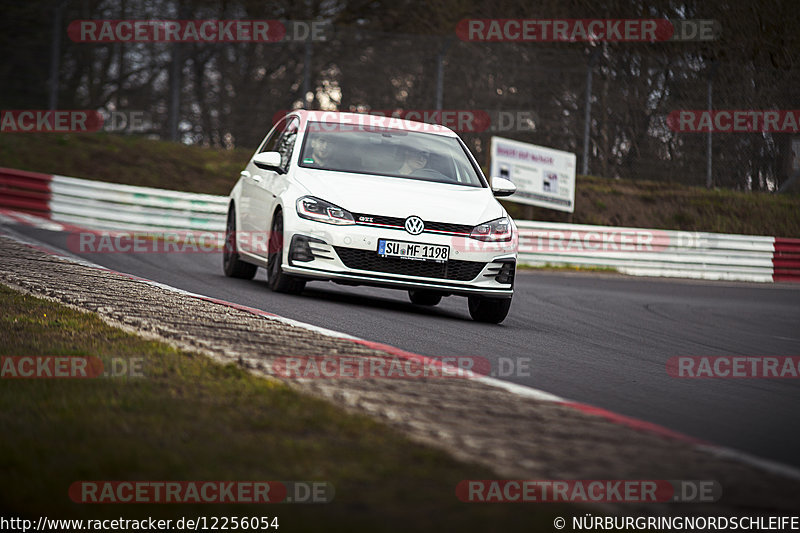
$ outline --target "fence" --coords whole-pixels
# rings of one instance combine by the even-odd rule
[[[570,265],[613,269],[629,275],[768,282],[775,281],[800,281],[800,240],[771,237],[568,224],[518,220],[520,263],[531,265]],[[60,222],[93,229],[131,231],[176,230],[224,232],[228,197],[117,184],[0,168],[0,208],[22,211]]]

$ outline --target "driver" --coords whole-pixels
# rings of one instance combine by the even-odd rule
[[[329,139],[323,136],[315,136],[311,138],[311,153],[306,157],[311,159],[310,163],[319,167],[327,167],[333,165],[333,147]]]
[[[416,171],[426,167],[430,156],[430,152],[423,150],[419,150],[411,148],[406,148],[404,154],[404,160],[403,164],[398,171],[399,174],[404,175],[409,175]]]

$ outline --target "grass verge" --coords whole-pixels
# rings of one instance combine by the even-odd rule
[[[609,267],[585,266],[569,264],[558,264],[546,263],[543,265],[532,265],[521,263],[516,268],[523,270],[549,271],[584,272],[617,273],[620,271],[617,268]]]
[[[460,480],[496,478],[487,468],[458,462],[445,453],[410,441],[398,432],[367,417],[348,413],[326,402],[303,395],[280,383],[252,375],[235,365],[220,365],[203,356],[182,351],[108,326],[95,315],[19,293],[0,284],[0,356],[51,355],[96,356],[108,363],[111,358],[142,358],[141,377],[81,379],[0,379],[0,469],[3,473],[3,487],[0,493],[0,516],[101,519],[155,517],[170,519],[204,516],[277,516],[283,531],[533,531],[551,528],[553,516],[564,506],[521,504],[465,504],[455,498],[455,486]],[[334,502],[329,504],[217,505],[75,504],[68,498],[68,486],[78,480],[314,480],[331,482],[337,490]]]

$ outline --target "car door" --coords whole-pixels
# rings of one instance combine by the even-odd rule
[[[240,231],[245,232],[248,240],[255,237],[254,232],[263,226],[260,222],[270,205],[264,203],[265,197],[264,182],[266,171],[255,166],[251,158],[246,167],[240,174],[242,186],[239,209],[240,209]],[[286,117],[277,123],[263,141],[256,154],[268,151],[277,151],[277,145],[288,122]]]

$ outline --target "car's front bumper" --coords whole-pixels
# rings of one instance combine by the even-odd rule
[[[414,237],[403,230],[362,226],[333,226],[295,217],[291,228],[285,227],[283,269],[287,274],[313,279],[403,289],[421,289],[436,290],[447,294],[488,296],[499,298],[510,298],[513,294],[513,280],[516,263],[516,241],[501,243],[487,243],[464,236],[425,233]],[[450,260],[445,264],[410,260],[381,258],[376,254],[379,239],[385,239],[450,246]]]

